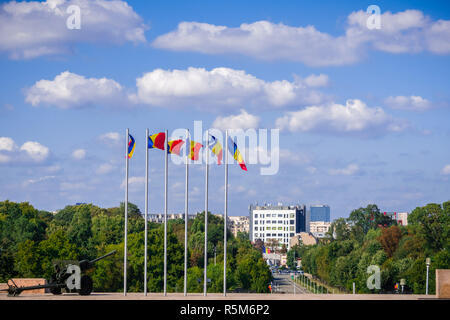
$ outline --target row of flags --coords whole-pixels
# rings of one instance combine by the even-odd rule
[[[146,151],[145,195],[145,224],[144,253],[144,294],[147,295],[147,243],[148,189],[148,180],[149,172],[148,165],[149,149],[153,149],[168,150],[165,154],[164,214],[164,295],[166,295],[167,289],[167,239],[168,187],[168,155],[173,154],[181,156],[181,149],[185,144],[186,168],[185,213],[185,253],[184,294],[187,295],[187,242],[188,200],[188,189],[189,163],[188,159],[195,161],[199,159],[199,152],[204,145],[190,139],[188,130],[186,130],[186,139],[180,139],[168,140],[168,130],[150,135],[147,128],[146,133],[147,146],[144,144]],[[204,294],[206,297],[207,287],[207,257],[208,195],[208,164],[209,150],[216,156],[219,166],[224,160],[225,176],[224,196],[225,200],[224,215],[224,295],[226,295],[226,262],[227,254],[226,247],[227,239],[228,185],[228,155],[231,154],[238,163],[243,171],[248,171],[243,158],[236,144],[226,130],[225,147],[230,153],[226,152],[217,138],[207,132],[206,137],[206,145],[207,147],[205,173],[205,225]],[[124,248],[124,296],[127,292],[127,222],[128,212],[127,208],[128,200],[128,171],[129,161],[133,156],[136,146],[136,141],[127,128],[126,133],[126,177],[125,200],[125,225]]]
[[[228,148],[233,157],[238,163],[243,171],[248,171],[243,158],[236,144],[231,137],[228,137]],[[148,143],[148,149],[157,149],[164,150],[165,134],[163,131],[149,136]],[[210,135],[211,140],[208,144],[208,146],[216,157],[219,165],[222,163],[223,155],[223,149],[221,144],[216,137]],[[187,137],[185,141],[181,139],[173,140],[169,140],[167,149],[169,154],[173,154],[180,155],[182,146],[189,140]],[[198,160],[199,156],[199,152],[202,147],[204,147],[201,143],[190,140],[189,159],[194,160]],[[132,135],[129,133],[128,152],[128,158],[131,159],[134,153],[136,142]]]

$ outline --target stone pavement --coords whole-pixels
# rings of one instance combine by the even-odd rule
[[[387,295],[381,294],[298,294],[260,294],[238,293],[229,293],[225,298],[223,294],[215,293],[210,293],[205,297],[199,293],[192,293],[185,296],[181,293],[168,293],[166,297],[161,293],[150,293],[146,296],[142,293],[128,293],[126,297],[121,293],[93,293],[89,296],[81,296],[77,294],[63,294],[58,296],[50,294],[31,294],[23,293],[17,297],[8,297],[3,291],[0,295],[0,300],[409,300],[432,299],[436,299],[436,295],[411,295],[391,294]]]

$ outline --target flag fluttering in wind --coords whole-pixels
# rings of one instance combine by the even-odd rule
[[[222,161],[223,157],[223,150],[222,146],[216,137],[215,137],[211,135],[212,140],[209,144],[208,147],[212,149],[211,150],[216,156],[218,160],[218,164],[220,165]]]
[[[127,154],[129,159],[131,159],[134,153],[135,147],[135,139],[129,134],[128,151],[128,153]]]
[[[161,133],[152,134],[154,135],[149,136],[148,145],[148,149],[155,148],[162,150],[164,150],[165,137],[165,133],[163,132],[159,132]]]
[[[228,137],[229,141],[228,142],[228,148],[230,152],[233,156],[234,158],[239,164],[242,170],[248,171],[246,166],[243,158],[240,152],[237,147],[236,143],[230,138],[232,137]]]
[[[266,254],[270,254],[271,253],[270,249],[264,246],[262,246],[262,252]]]
[[[172,140],[168,142],[168,152],[169,154],[173,154],[180,155],[180,153],[181,149],[185,142],[183,140],[179,139],[177,140]]]
[[[148,148],[150,149],[154,148],[162,150],[164,150],[165,137],[165,133],[164,132],[160,132],[149,136],[148,143]],[[174,140],[168,141],[168,147],[167,149],[169,154],[173,154],[180,155],[181,148],[185,142],[183,140],[179,139],[178,140]]]
[[[189,159],[195,161],[199,159],[199,150],[204,146],[200,143],[196,142],[192,140],[190,142],[190,148]]]

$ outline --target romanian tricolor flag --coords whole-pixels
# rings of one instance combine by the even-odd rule
[[[164,132],[160,132],[149,136],[148,145],[148,149],[154,148],[161,149],[159,150],[164,150],[165,134]],[[169,154],[173,154],[180,155],[181,147],[183,146],[184,142],[183,140],[179,139],[178,140],[174,140],[168,141],[168,147],[167,149]]]
[[[165,134],[164,132],[159,132],[161,133],[152,134],[154,135],[149,136],[148,144],[148,148],[151,149],[151,148],[155,148],[159,149],[164,150]]]
[[[211,135],[212,141],[209,145],[209,148],[211,148],[211,151],[216,155],[218,160],[218,164],[220,165],[223,157],[223,150],[222,146],[216,137],[215,137]]]
[[[228,146],[230,152],[233,156],[234,158],[239,164],[242,170],[248,171],[247,170],[243,157],[237,147],[236,143],[229,137]]]
[[[183,140],[179,139],[180,140],[173,140],[168,142],[168,152],[169,154],[173,154],[180,155],[181,148],[184,144],[185,143]]]
[[[194,160],[194,161],[198,160],[199,156],[199,151],[203,146],[202,144],[191,140],[190,143],[190,148],[189,159]]]
[[[129,159],[132,158],[135,148],[135,139],[129,134],[128,151],[128,157]]]

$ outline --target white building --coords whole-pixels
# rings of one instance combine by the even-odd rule
[[[162,223],[164,222],[164,214],[149,214],[148,216],[148,220],[149,222]],[[177,214],[168,214],[167,217],[168,220],[184,219],[185,218],[185,214],[184,213],[181,213]],[[188,219],[194,219],[196,216],[196,214],[188,214]]]
[[[237,236],[238,232],[248,233],[249,231],[250,225],[250,221],[248,216],[228,216],[228,220],[227,223],[228,229],[232,232],[235,237]]]
[[[403,225],[404,226],[408,225],[408,212],[400,212],[399,214],[398,212],[396,218],[399,225]]]
[[[305,205],[285,206],[280,204],[277,206],[268,205],[260,206],[249,206],[250,222],[250,229],[249,234],[251,242],[255,242],[257,239],[261,239],[266,245],[274,242],[278,242],[278,248],[281,248],[284,244],[289,250],[290,246],[290,238],[294,236],[297,233],[306,231],[307,215]]]
[[[309,232],[313,234],[316,238],[321,238],[325,237],[325,235],[329,230],[331,226],[331,222],[321,221],[310,221],[310,227]]]
[[[398,225],[401,225],[406,226],[408,223],[408,217],[409,213],[407,212],[386,212],[382,213],[386,216],[388,216],[392,219],[397,221]]]

